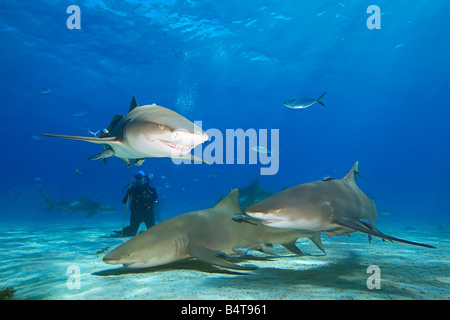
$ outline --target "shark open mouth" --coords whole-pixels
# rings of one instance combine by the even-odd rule
[[[191,146],[187,145],[178,144],[174,143],[164,140],[158,140],[161,142],[165,145],[179,152],[185,153],[190,151],[192,148]]]

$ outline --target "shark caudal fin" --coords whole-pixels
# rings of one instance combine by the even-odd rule
[[[66,135],[45,134],[40,134],[43,136],[61,138],[74,140],[78,140],[85,141],[98,144],[110,144],[116,141],[116,138],[114,137],[101,138],[91,137],[76,136]]]
[[[353,222],[347,219],[335,219],[334,223],[352,230],[364,233],[369,235],[374,236],[391,241],[394,241],[412,245],[425,247],[429,248],[436,249],[436,247],[429,245],[425,244],[402,239],[387,235],[384,234],[375,228],[373,224],[367,221]]]
[[[51,211],[56,208],[56,204],[42,189],[40,192],[48,207],[46,211],[47,212]]]
[[[317,102],[323,106],[325,106],[325,105],[321,100],[323,97],[327,92],[324,92],[317,100]]]

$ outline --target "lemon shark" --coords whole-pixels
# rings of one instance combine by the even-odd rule
[[[259,202],[253,204],[247,208],[246,214],[254,218],[260,219],[262,224],[275,228],[293,228],[308,231],[322,232],[330,236],[349,234],[353,232],[361,232],[369,235],[369,241],[374,236],[393,241],[431,248],[435,247],[425,244],[409,241],[384,234],[375,227],[377,219],[377,211],[374,201],[358,188],[355,177],[359,173],[357,161],[349,172],[341,179],[328,179],[301,184],[281,191]]]
[[[71,214],[79,212],[87,212],[86,218],[89,218],[99,213],[113,213],[117,212],[117,210],[108,205],[88,199],[85,195],[81,196],[80,200],[70,201],[66,201],[63,197],[59,203],[56,202],[51,198],[41,189],[41,194],[47,205],[48,205],[47,212],[57,208],[58,212],[65,211]]]
[[[254,269],[254,267],[235,264],[227,260],[228,256],[242,253],[242,249],[260,248],[260,245],[271,244],[281,244],[294,253],[301,254],[301,252],[295,245],[296,240],[301,237],[308,237],[324,252],[320,238],[320,234],[316,232],[284,229],[278,229],[267,227],[258,222],[237,222],[233,217],[242,213],[239,202],[239,189],[234,189],[228,195],[212,208],[186,213],[164,221],[144,231],[118,247],[103,258],[104,262],[108,264],[118,264],[130,268],[144,268],[163,265],[169,263],[190,258],[194,258],[215,265],[231,269],[244,270]]]
[[[167,157],[177,159],[187,159],[202,162],[202,160],[189,153],[196,146],[206,141],[208,138],[207,134],[199,127],[184,117],[172,110],[154,104],[150,105],[139,106],[133,96],[130,106],[129,111],[126,115],[115,115],[107,130],[98,137],[89,137],[65,135],[47,134],[41,134],[45,136],[85,141],[102,145],[105,151],[89,158],[90,160],[105,159],[114,156],[124,160],[128,165],[133,164],[142,164],[143,160],[148,157]],[[133,163],[128,159],[134,159]]]

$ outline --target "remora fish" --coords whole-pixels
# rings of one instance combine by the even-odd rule
[[[288,100],[283,103],[283,105],[289,108],[298,109],[303,109],[307,108],[311,106],[317,102],[323,106],[325,106],[325,105],[321,100],[323,97],[327,92],[324,92],[318,99],[314,99],[306,96],[301,99],[296,99]]]
[[[129,159],[133,159],[137,162],[148,157],[167,157],[177,159],[186,159],[203,162],[189,153],[196,146],[206,141],[208,137],[200,128],[190,121],[179,114],[169,109],[155,105],[151,105],[139,106],[133,96],[128,115],[116,115],[113,119],[107,131],[108,136],[102,135],[98,137],[88,137],[46,134],[41,134],[44,136],[54,137],[85,141],[98,144],[103,145],[105,150],[101,153],[89,158],[90,160],[103,159],[114,156],[123,159],[128,165],[130,163]]]
[[[269,228],[258,222],[254,223],[243,223],[238,219],[233,217],[242,213],[239,203],[239,194],[238,189],[234,189],[230,194],[213,207],[208,209],[181,214],[158,224],[141,233],[103,257],[104,262],[110,264],[119,264],[131,268],[144,268],[162,265],[169,263],[194,257],[202,261],[227,268],[243,270],[255,268],[253,267],[237,265],[226,260],[224,254],[229,255],[241,252],[242,248],[254,248],[261,244],[276,243],[282,244],[288,249],[297,254],[302,253],[295,245],[295,241],[300,237],[308,237],[324,252],[320,238],[320,234],[315,232]]]
[[[374,236],[393,241],[431,248],[435,247],[425,244],[410,241],[383,234],[374,227],[377,220],[377,212],[374,201],[358,188],[355,177],[358,166],[357,161],[344,178],[340,179],[322,180],[302,184],[282,191],[248,207],[246,212],[249,216],[260,219],[263,224],[276,228],[292,228],[311,231],[322,232],[330,236],[346,234],[358,231],[369,235],[369,239]]]
[[[48,206],[47,212],[48,212],[54,209],[58,209],[58,211],[65,211],[71,214],[78,212],[87,212],[86,218],[92,217],[96,214],[101,213],[114,213],[118,211],[108,205],[98,202],[90,200],[87,197],[83,196],[79,200],[75,201],[66,201],[63,197],[60,202],[61,203],[57,203],[53,200],[41,189],[41,194]]]

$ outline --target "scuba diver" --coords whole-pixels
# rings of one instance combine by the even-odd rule
[[[135,182],[127,191],[127,193],[121,202],[126,203],[131,202],[130,207],[131,214],[130,219],[130,225],[126,227],[121,231],[114,231],[116,234],[127,237],[131,236],[135,236],[141,223],[144,222],[147,229],[155,224],[154,209],[154,205],[157,200],[157,196],[156,189],[150,186],[150,179],[141,169],[134,177]]]

